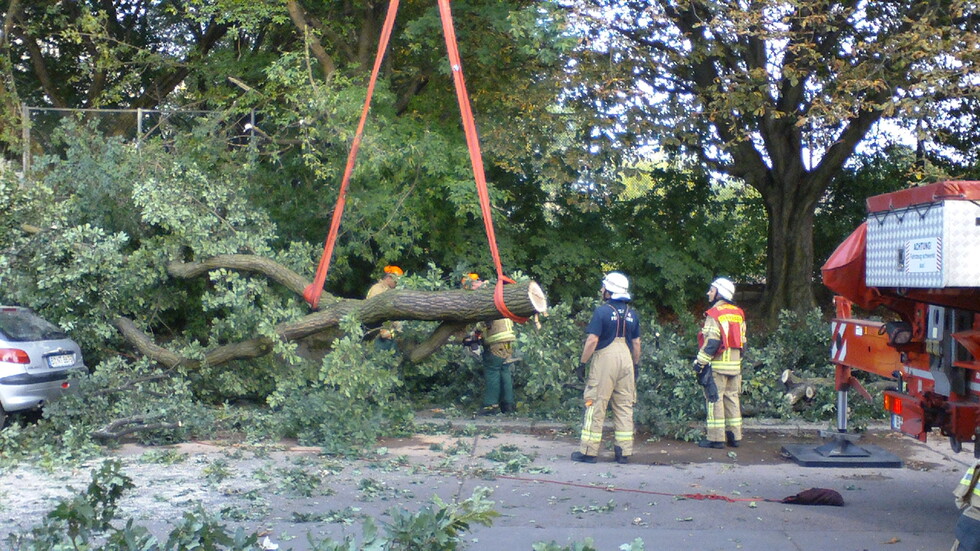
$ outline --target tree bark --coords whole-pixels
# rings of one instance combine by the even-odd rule
[[[768,247],[765,316],[768,321],[773,322],[778,319],[779,312],[784,309],[802,312],[812,309],[816,305],[812,287],[814,259],[812,235],[814,218],[813,204],[801,204],[786,196],[785,192],[777,197],[769,197],[766,201],[769,222],[767,240]]]

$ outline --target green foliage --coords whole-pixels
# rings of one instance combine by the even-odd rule
[[[180,521],[170,533],[162,549],[178,551],[190,551],[200,549],[226,549],[230,551],[244,551],[255,549],[258,544],[258,537],[257,533],[247,534],[240,527],[232,533],[221,523],[220,519],[207,511],[199,505],[195,510],[185,512]],[[126,527],[131,527],[131,520]]]
[[[462,502],[446,504],[437,496],[433,496],[431,505],[425,507],[416,513],[410,513],[400,508],[389,510],[391,520],[386,526],[390,540],[386,549],[392,551],[425,549],[436,551],[453,551],[459,548],[462,536],[474,522],[488,527],[499,514],[493,508],[494,502],[487,499],[493,490],[485,487],[479,487],[474,490],[473,495]]]
[[[230,533],[219,519],[199,506],[195,510],[186,512],[162,544],[145,527],[136,525],[130,518],[121,529],[111,524],[115,517],[117,503],[124,491],[133,488],[131,481],[121,470],[119,461],[106,461],[100,470],[93,472],[93,480],[86,491],[70,499],[62,500],[54,510],[49,513],[41,524],[22,534],[12,534],[7,540],[13,551],[188,551],[200,549],[234,551],[250,551],[257,548],[258,534],[245,534],[242,528]]]
[[[376,350],[372,343],[363,340],[363,328],[353,320],[347,319],[341,324],[347,335],[334,341],[331,351],[324,358],[319,372],[310,380],[302,375],[282,378],[277,389],[269,396],[268,403],[280,412],[286,436],[295,436],[304,444],[322,446],[326,452],[344,453],[369,444],[383,434],[388,434],[410,423],[413,411],[410,403],[399,399],[396,391],[402,384],[397,369],[399,359],[393,352]]]
[[[443,551],[454,551],[463,547],[462,536],[474,522],[488,527],[499,514],[493,508],[494,502],[487,499],[491,492],[489,488],[477,487],[470,497],[461,502],[445,503],[437,496],[433,496],[432,503],[413,513],[399,507],[389,509],[386,513],[392,520],[384,525],[386,535],[381,535],[373,519],[367,517],[363,524],[360,544],[354,536],[348,536],[342,541],[327,539],[319,542],[311,541],[313,551],[412,551],[420,549]]]
[[[174,427],[140,431],[133,434],[143,444],[165,444],[183,441],[192,436],[202,437],[211,434],[214,418],[211,409],[196,399],[191,391],[192,380],[171,371],[164,371],[148,360],[129,361],[122,357],[115,357],[97,365],[92,373],[82,375],[72,381],[74,391],[47,405],[44,411],[47,427],[56,434],[66,433],[84,435],[84,439],[91,439],[93,432],[102,429],[117,419],[132,419],[134,425],[168,424]]]
[[[217,484],[233,476],[233,473],[226,460],[220,458],[212,461],[202,469],[202,473],[207,481],[213,484]]]
[[[106,461],[99,470],[93,472],[92,481],[85,492],[61,501],[45,518],[41,524],[24,533],[15,533],[8,537],[11,551],[181,551],[204,550],[248,551],[258,548],[258,533],[247,534],[240,528],[232,532],[216,517],[199,506],[185,513],[162,543],[130,518],[121,529],[114,525],[116,505],[126,490],[133,488],[132,482],[122,471],[119,461]],[[492,491],[488,488],[478,486],[470,497],[460,502],[446,503],[434,495],[431,504],[414,513],[399,507],[390,509],[386,514],[392,519],[385,526],[386,535],[381,536],[373,519],[365,518],[360,544],[352,535],[339,542],[331,539],[317,540],[309,536],[311,548],[316,551],[413,551],[418,549],[452,551],[462,548],[462,536],[475,523],[489,526],[499,514],[493,508],[494,502],[487,499]]]
[[[624,171],[622,184],[616,200],[609,205],[606,220],[610,227],[611,266],[624,271],[631,276],[631,286],[636,289],[634,299],[644,313],[661,311],[684,312],[702,297],[708,282],[722,273],[738,281],[754,281],[765,274],[765,243],[760,237],[765,234],[764,209],[757,193],[745,186],[715,187],[695,171],[672,167],[639,165]]]
[[[140,457],[140,461],[145,463],[171,465],[182,463],[187,460],[189,454],[172,449],[151,449],[143,453]]]
[[[312,473],[300,467],[288,469],[280,469],[278,475],[280,486],[285,492],[291,495],[306,497],[310,497],[318,493],[320,485],[320,478],[316,473]]]
[[[793,410],[782,398],[784,389],[780,378],[784,370],[789,369],[801,377],[831,377],[834,371],[829,359],[829,330],[818,309],[813,309],[804,316],[794,312],[781,311],[777,327],[761,347],[754,347],[749,350],[743,363],[743,402],[759,408],[759,415],[794,416]],[[818,405],[833,404],[832,400]]]
[[[92,441],[91,437],[85,427],[70,427],[62,431],[53,429],[51,424],[44,422],[25,424],[19,420],[11,420],[0,432],[0,468],[12,467],[24,462],[30,462],[40,468],[47,470],[52,470],[69,465],[76,465],[88,459],[100,456],[103,452],[102,448]]]
[[[569,420],[577,417],[581,410],[581,390],[568,387],[575,382],[574,372],[577,366],[584,337],[583,329],[592,313],[583,311],[574,316],[568,304],[563,303],[552,308],[547,317],[541,319],[542,326],[539,331],[530,324],[521,327],[517,333],[517,347],[523,359],[513,367],[515,387],[519,389],[520,402],[526,403],[526,408],[530,413],[557,420]]]
[[[743,363],[743,388],[742,403],[756,410],[756,415],[783,418],[800,418],[810,421],[832,421],[836,415],[836,393],[832,384],[820,386],[814,398],[801,410],[795,409],[783,399],[784,388],[781,381],[782,372],[788,368],[801,378],[833,378],[835,370],[829,359],[830,328],[817,308],[803,315],[787,311],[781,312],[778,326],[768,337],[762,346],[749,348]],[[849,421],[859,425],[870,419],[882,419],[885,411],[881,407],[880,391],[873,393],[873,400],[869,402],[851,393],[856,399],[850,401]],[[866,380],[871,377],[857,373],[858,377]]]
[[[532,551],[597,551],[594,541],[590,538],[586,538],[583,542],[575,542],[563,546],[554,541],[546,543],[544,542],[539,542],[532,545]],[[619,547],[619,551],[642,551],[645,549],[642,538],[637,538],[631,542],[623,544]]]
[[[705,402],[703,390],[697,383],[691,365],[696,352],[695,340],[692,332],[686,332],[688,336],[678,333],[675,328],[661,327],[651,322],[648,329],[641,334],[644,343],[640,376],[637,382],[637,400],[634,411],[635,421],[655,436],[666,436],[687,440],[693,440],[702,433],[705,414]]]
[[[86,491],[72,498],[63,500],[47,515],[41,525],[22,535],[14,534],[7,540],[17,551],[62,551],[84,549],[95,549],[95,542],[98,534],[111,528],[110,521],[114,518],[118,501],[125,491],[134,487],[130,478],[121,473],[121,462],[113,460],[104,462],[98,471],[93,471],[92,480]]]

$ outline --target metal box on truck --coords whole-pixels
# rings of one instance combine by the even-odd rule
[[[867,237],[865,283],[869,287],[913,288],[980,287],[980,202],[966,182],[941,182],[868,199]]]

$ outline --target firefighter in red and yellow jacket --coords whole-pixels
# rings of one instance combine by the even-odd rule
[[[956,504],[963,511],[954,529],[956,539],[951,551],[973,551],[980,550],[980,487],[978,483],[980,479],[980,461],[976,461],[967,471],[960,481],[953,493],[956,498]]]
[[[723,448],[726,441],[729,446],[738,447],[742,436],[742,423],[739,396],[741,384],[741,363],[746,334],[745,317],[743,310],[732,303],[735,287],[729,279],[717,278],[711,285],[706,297],[712,305],[705,313],[705,320],[698,337],[699,349],[694,368],[700,373],[709,368],[711,375],[706,387],[707,436],[697,445],[708,448]],[[711,397],[710,386],[718,387],[715,395]]]

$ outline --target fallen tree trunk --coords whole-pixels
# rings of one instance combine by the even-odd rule
[[[338,298],[324,293],[321,297],[319,310],[295,320],[282,323],[276,327],[277,338],[286,341],[306,339],[337,327],[343,318],[354,315],[363,324],[411,320],[444,322],[423,343],[408,347],[410,360],[417,363],[434,352],[468,324],[503,317],[494,303],[494,289],[488,288],[479,290],[422,291],[394,289],[364,300]],[[113,323],[126,340],[146,356],[168,367],[198,367],[202,365],[218,365],[235,360],[254,358],[271,353],[274,347],[274,338],[260,336],[240,342],[217,347],[207,352],[203,360],[183,357],[159,345],[130,319],[119,317]],[[221,255],[198,262],[189,263],[173,262],[168,265],[168,273],[175,278],[194,278],[216,269],[227,269],[261,274],[282,285],[301,298],[309,282],[288,268],[268,258],[249,255]],[[528,317],[547,311],[547,300],[540,287],[532,281],[505,285],[503,289],[504,304],[516,316]]]

